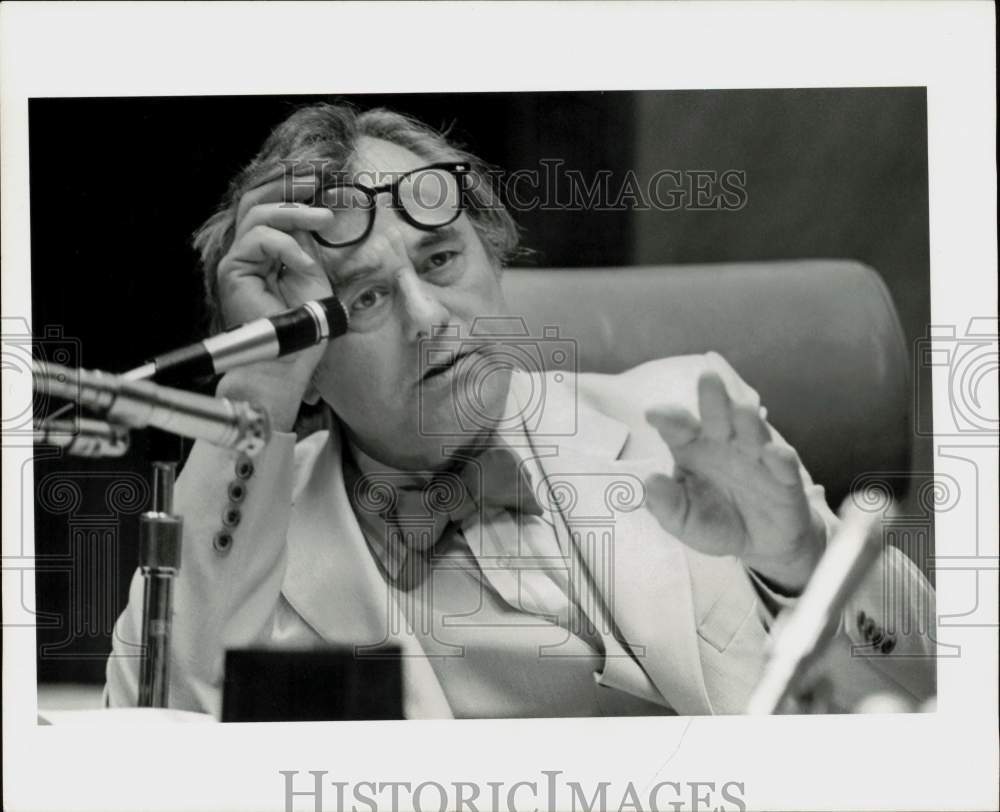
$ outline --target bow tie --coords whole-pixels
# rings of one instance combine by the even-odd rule
[[[356,511],[372,531],[378,533],[388,547],[395,539],[410,553],[428,554],[452,522],[459,526],[471,516],[477,515],[483,520],[504,510],[541,516],[543,511],[532,491],[532,483],[517,454],[508,447],[494,447],[465,462],[461,470],[440,472],[425,480],[399,472],[374,472],[363,475],[358,482]]]

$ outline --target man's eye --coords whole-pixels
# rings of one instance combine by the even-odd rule
[[[436,252],[427,258],[425,265],[428,271],[438,270],[449,267],[459,255],[459,251],[449,250],[445,250]]]
[[[382,295],[377,289],[367,289],[358,295],[353,301],[352,306],[352,311],[360,311],[369,310],[381,303]]]

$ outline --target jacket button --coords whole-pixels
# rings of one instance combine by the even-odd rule
[[[232,546],[233,542],[233,537],[229,533],[222,531],[215,535],[213,542],[213,548],[218,552],[223,554],[228,553]]]
[[[228,488],[228,496],[230,501],[236,503],[241,503],[244,499],[246,495],[246,487],[242,481],[238,480],[230,481]]]
[[[235,465],[235,472],[237,477],[242,480],[246,480],[250,478],[254,472],[254,466],[252,461],[248,457],[242,456],[237,461]]]
[[[241,515],[240,510],[234,507],[228,507],[223,513],[222,518],[222,522],[225,527],[230,528],[236,527],[240,523]]]
[[[884,654],[889,654],[895,649],[896,645],[896,640],[892,637],[888,637],[882,642],[881,647],[881,652]]]

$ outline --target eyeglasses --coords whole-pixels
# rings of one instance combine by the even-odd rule
[[[450,224],[459,217],[463,209],[465,184],[471,167],[465,163],[437,163],[415,169],[400,176],[394,182],[370,188],[360,183],[327,182],[321,186],[311,205],[325,207],[334,213],[336,220],[326,229],[312,232],[317,242],[326,247],[337,248],[355,244],[365,239],[371,231],[375,219],[377,195],[384,193],[392,194],[392,206],[408,224],[423,230],[433,230]]]

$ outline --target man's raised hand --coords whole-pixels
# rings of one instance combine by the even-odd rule
[[[786,591],[797,592],[804,588],[825,546],[825,524],[809,503],[797,452],[773,434],[756,407],[732,402],[722,379],[714,372],[705,372],[698,380],[699,419],[685,409],[666,406],[649,409],[645,415],[668,445],[676,462],[673,476],[658,472],[647,479],[647,505],[663,527],[695,550],[712,555],[732,555]]]
[[[332,294],[331,284],[321,263],[319,251],[309,232],[329,225],[334,214],[326,209],[283,200],[284,178],[263,185],[245,194],[238,205],[233,243],[218,265],[217,279],[223,317],[229,327],[277,313]],[[325,342],[288,356],[231,370],[220,383],[217,393],[222,396],[249,399],[268,410],[274,430],[291,431],[300,405],[308,390],[312,374],[327,348]],[[293,189],[300,197],[310,192],[310,185],[299,181]]]

